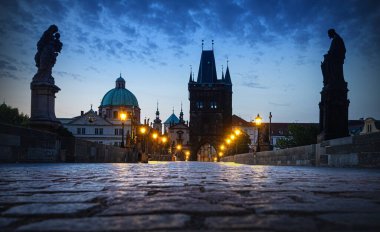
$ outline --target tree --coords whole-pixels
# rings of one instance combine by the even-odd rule
[[[319,130],[317,125],[304,125],[292,124],[288,126],[289,136],[286,136],[286,138],[282,138],[277,141],[276,146],[277,147],[281,149],[300,146],[308,145],[317,143],[317,137]]]
[[[13,108],[9,106],[8,106],[4,103],[0,105],[0,122],[5,123],[16,125],[20,125],[25,126],[28,124],[29,120],[29,116],[25,114],[25,115],[22,113],[20,114],[17,108]]]

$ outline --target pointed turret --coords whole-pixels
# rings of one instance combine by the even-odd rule
[[[159,112],[158,105],[158,101],[157,103],[156,118],[154,121],[154,123],[161,123],[161,121],[159,117],[160,113]]]
[[[223,65],[222,66],[222,80],[223,82],[225,78],[224,74]]]
[[[231,84],[232,85],[230,74],[228,64],[227,67],[225,77],[225,83],[227,84]]]
[[[181,102],[181,109],[180,114],[179,123],[183,123],[184,124],[185,123],[183,117],[184,113],[183,115],[182,104]]]
[[[194,82],[193,77],[192,67],[190,64],[190,72],[189,83]]]

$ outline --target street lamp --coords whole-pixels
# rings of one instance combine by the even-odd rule
[[[260,136],[259,132],[260,126],[262,122],[262,119],[259,114],[258,114],[255,119],[255,123],[257,128],[258,133],[257,140],[257,147],[256,152],[259,152],[260,150],[260,146],[259,141],[260,143]]]
[[[121,112],[119,116],[121,121],[122,127],[122,134],[121,147],[124,148],[124,124],[127,118],[127,114],[123,112]]]
[[[143,136],[143,151],[145,154],[146,146],[146,141],[145,137],[146,129],[145,127],[140,127],[140,132]]]

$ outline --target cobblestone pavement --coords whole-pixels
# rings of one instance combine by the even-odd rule
[[[227,163],[168,162],[143,164],[0,164],[0,231],[126,231],[130,230],[195,231],[201,230],[222,231],[308,231],[380,231],[380,170],[318,168],[307,167],[252,166]]]

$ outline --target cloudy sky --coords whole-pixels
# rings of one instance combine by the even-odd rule
[[[201,40],[205,40],[204,49],[211,49],[211,40],[215,40],[214,49],[219,79],[224,65],[224,71],[228,60],[233,84],[233,113],[249,121],[259,112],[267,122],[268,113],[272,112],[274,122],[318,122],[320,94],[323,85],[320,64],[330,45],[327,30],[334,27],[345,41],[347,50],[344,71],[349,90],[349,119],[372,117],[380,120],[380,32],[380,1],[355,0],[306,0],[266,1],[240,0],[231,1],[163,0],[155,1],[133,0],[124,1],[66,0],[59,1],[53,0],[0,0],[0,100],[30,115],[30,82],[37,70],[34,61],[37,42],[44,31],[52,24],[58,25],[64,47],[53,70],[56,85],[62,89],[56,96],[56,117],[71,117],[79,115],[81,110],[88,111],[92,103],[96,110],[104,94],[110,89],[115,87],[115,80],[120,74],[126,79],[126,87],[135,94],[142,110],[142,117],[153,118],[158,100],[162,120],[166,119],[174,109],[178,116],[182,101],[186,119],[188,118],[189,106],[187,84],[189,79],[190,67],[197,73],[201,54]]]

